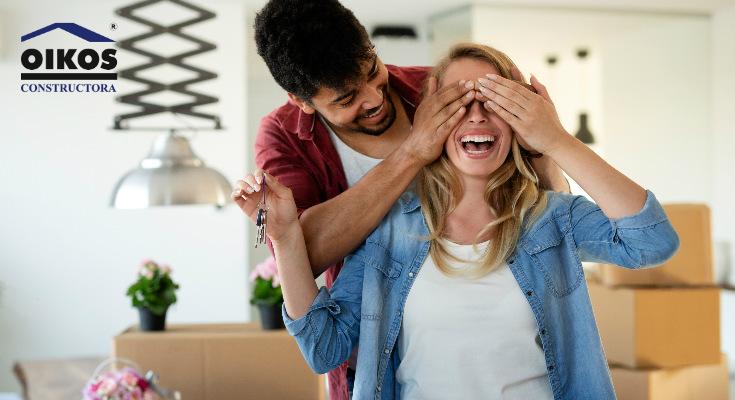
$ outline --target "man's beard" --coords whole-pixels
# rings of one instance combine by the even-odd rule
[[[378,107],[368,110],[360,115],[348,126],[341,126],[331,123],[333,126],[350,131],[364,134],[372,136],[379,136],[390,128],[395,121],[397,115],[395,106],[391,98],[388,85],[386,84],[383,90],[383,102]],[[367,127],[360,125],[359,120],[364,117],[373,113],[383,105],[384,103],[387,110],[385,117],[379,124],[371,127]]]

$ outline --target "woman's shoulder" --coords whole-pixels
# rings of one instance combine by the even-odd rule
[[[403,193],[368,238],[368,241],[373,240],[387,240],[394,237],[399,233],[410,236],[423,236],[428,235],[428,231],[425,227],[423,220],[419,198],[413,191],[410,190]]]
[[[576,195],[563,192],[555,192],[547,189],[546,193],[547,201],[542,215],[553,216],[557,216],[570,213],[575,204],[582,202],[593,204],[595,204],[582,195]]]
[[[574,214],[578,214],[581,212],[587,213],[592,212],[599,208],[596,204],[585,197],[581,195],[575,195],[564,192],[545,191],[546,199],[543,210],[535,214],[535,218],[530,223],[524,231],[526,237],[535,232],[541,227],[552,221],[562,229],[564,227],[569,228]]]

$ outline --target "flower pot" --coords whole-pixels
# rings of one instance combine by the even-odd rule
[[[161,315],[157,315],[151,312],[148,308],[142,307],[138,308],[140,317],[140,331],[161,331],[165,330],[165,326],[166,312]]]
[[[275,305],[258,305],[263,330],[268,330],[285,329],[282,314],[281,308],[282,304]]]

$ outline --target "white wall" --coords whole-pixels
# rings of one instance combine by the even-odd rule
[[[108,206],[115,182],[145,156],[156,134],[148,132],[122,133],[110,130],[114,115],[124,110],[110,94],[26,93],[20,92],[20,53],[32,43],[70,48],[83,46],[64,32],[56,31],[22,44],[19,37],[54,22],[73,22],[117,40],[131,36],[137,25],[114,14],[112,10],[130,1],[92,2],[82,0],[31,2],[20,0],[4,0],[1,6],[3,49],[0,59],[0,245],[0,281],[3,287],[0,299],[0,392],[21,390],[10,370],[14,360],[110,354],[110,338],[138,320],[125,291],[134,278],[139,259],[148,258],[172,265],[174,279],[180,284],[179,301],[169,312],[168,323],[195,322],[246,321],[250,319],[246,274],[249,243],[244,215],[235,207],[180,206],[141,210],[115,210]],[[216,51],[194,58],[196,64],[219,73],[217,81],[201,85],[196,89],[219,96],[220,104],[206,108],[221,117],[226,130],[200,132],[192,142],[193,150],[209,165],[233,180],[245,170],[247,160],[245,126],[245,56],[244,7],[236,1],[218,0],[205,6],[218,14],[217,19],[203,23],[191,32],[220,45]],[[132,84],[118,80],[118,94],[130,93]],[[130,60],[129,53],[118,51],[121,64]],[[108,30],[112,21],[121,25],[117,31]]]
[[[735,68],[735,6],[712,14],[711,43],[712,70],[711,74],[712,100],[713,158],[714,180],[713,185],[714,193],[713,208],[713,233],[716,244],[715,260],[719,275],[728,282],[730,286],[735,286],[735,211],[735,158],[733,154],[735,149],[735,78],[732,72]],[[722,321],[722,349],[729,357],[730,370],[735,372],[735,292],[729,291],[723,293],[721,305]]]
[[[735,77],[732,72],[735,68],[735,6],[713,14],[711,36],[711,52],[712,64],[711,73],[712,117],[714,166],[714,198],[713,207],[714,211],[719,217],[713,223],[714,234],[717,241],[726,244],[729,248],[729,263],[733,266],[735,254],[735,206],[735,158],[732,153],[735,149]],[[735,287],[735,270],[729,276],[729,283]]]
[[[681,17],[655,23],[642,28],[607,37],[602,46],[603,68],[605,131],[609,138],[606,142],[606,155],[609,162],[645,187],[654,191],[661,202],[704,203],[711,207],[713,198],[712,142],[710,80],[706,73],[695,73],[711,69],[709,26],[709,19],[697,17]]]

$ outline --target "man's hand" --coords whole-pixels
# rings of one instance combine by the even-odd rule
[[[424,98],[417,109],[414,120],[412,130],[399,149],[409,156],[414,156],[423,166],[433,161],[440,155],[447,138],[457,125],[466,111],[465,106],[475,99],[475,82],[460,81],[439,89],[437,79],[431,76],[428,85],[428,89]]]

